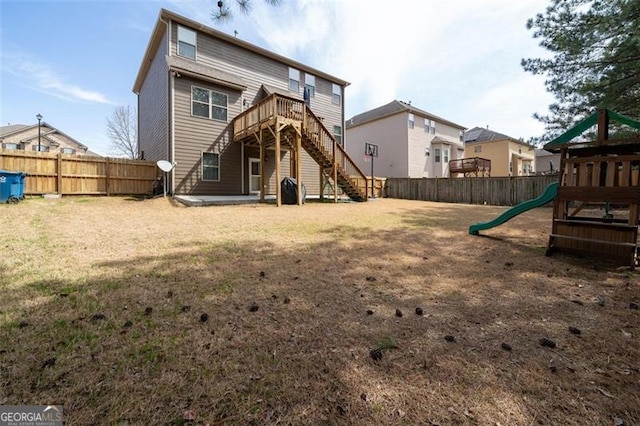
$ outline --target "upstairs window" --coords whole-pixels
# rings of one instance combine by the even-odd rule
[[[342,127],[340,126],[334,126],[333,129],[333,135],[338,144],[343,145],[342,134]]]
[[[434,160],[437,164],[438,163],[441,161],[441,150],[440,148],[436,148],[435,151]]]
[[[310,74],[305,74],[305,87],[308,91],[310,97],[315,97],[316,83],[315,76],[314,76]]]
[[[459,132],[459,139],[462,143],[464,140],[464,132],[465,131],[461,130]]]
[[[294,92],[299,93],[300,87],[300,71],[294,68],[289,68],[289,90]]]
[[[192,86],[192,115],[227,122],[228,101],[228,97],[226,94],[195,86]]]
[[[186,57],[195,60],[196,58],[196,41],[197,37],[196,32],[192,30],[185,27],[178,26],[178,55]]]
[[[474,153],[481,153],[482,151],[482,147],[481,145],[477,145],[475,146],[474,147]]]
[[[435,134],[435,122],[434,120],[426,119],[425,117],[424,122],[424,129],[425,133],[428,133]]]
[[[61,153],[68,154],[75,154],[75,150],[73,148],[67,147],[61,148]]]
[[[414,114],[409,113],[408,118],[408,127],[409,129],[413,129],[415,124],[414,121],[415,121]]]
[[[332,84],[332,103],[336,105],[341,105],[341,88],[340,86],[336,84]]]
[[[34,151],[45,152],[49,152],[50,149],[49,146],[42,145],[42,143],[39,147],[37,144],[32,146]]]
[[[220,181],[220,176],[219,155],[218,153],[202,152],[202,180],[213,181]]]

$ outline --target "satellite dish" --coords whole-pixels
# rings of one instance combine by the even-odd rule
[[[169,161],[164,160],[160,160],[156,163],[159,169],[160,168],[164,173],[164,182],[163,189],[164,197],[166,197],[167,175],[167,173],[171,171],[174,167],[175,164],[170,163]]]
[[[174,167],[173,164],[165,160],[160,160],[158,161],[157,162],[157,166],[164,172],[170,172],[173,168]]]

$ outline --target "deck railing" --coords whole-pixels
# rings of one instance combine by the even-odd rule
[[[485,171],[490,170],[491,166],[491,160],[483,158],[477,157],[467,158],[452,160],[449,163],[450,173],[467,173],[481,171]]]
[[[327,169],[335,164],[337,168],[336,180],[347,179],[354,188],[358,188],[357,182],[367,182],[366,176],[359,168],[320,120],[303,101],[276,94],[272,94],[267,97],[234,119],[234,136],[244,136],[250,133],[263,123],[277,117],[301,122],[303,136],[314,145],[315,149],[322,154],[325,164],[319,164],[323,169]],[[362,196],[366,200],[367,188],[361,188]]]
[[[304,109],[305,117],[303,131],[310,140],[330,158],[333,158],[338,167],[341,167],[346,176],[352,179],[357,178],[361,178],[366,180],[366,176],[355,163],[340,144],[334,138],[310,109],[305,107]]]
[[[268,120],[277,116],[298,121],[303,121],[303,112],[305,104],[297,100],[279,95],[272,94],[270,95],[235,118],[234,123],[234,134],[238,134],[248,130]]]

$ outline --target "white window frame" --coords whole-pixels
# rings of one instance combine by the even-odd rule
[[[297,69],[290,67],[289,68],[289,91],[296,92],[294,93],[299,93],[300,91],[300,71]],[[291,87],[293,86],[294,81],[295,83],[295,87]]]
[[[221,174],[220,155],[219,153],[209,152],[203,151],[201,157],[202,180],[212,182],[220,182]],[[212,155],[217,156],[217,166],[205,166],[205,155]],[[205,167],[215,169],[217,169],[217,179],[209,179],[205,178]]]
[[[178,24],[177,31],[177,55],[183,57],[195,60],[197,59],[197,32],[189,28],[179,25]],[[181,43],[193,47],[193,57],[182,52],[181,49]],[[186,37],[189,40],[185,40]],[[193,43],[190,42],[193,41]]]
[[[459,132],[459,140],[463,142],[464,140],[464,132],[465,131],[461,130]]]
[[[434,162],[436,163],[440,163],[441,159],[441,149],[439,148],[435,148],[434,151]]]
[[[337,84],[333,83],[332,86],[332,104],[337,105],[341,105],[342,93],[341,86]]]
[[[342,146],[343,146],[343,136],[342,127],[340,126],[334,125],[333,128],[333,135],[336,142]]]
[[[2,144],[5,150],[19,150],[19,143],[7,142]]]
[[[191,115],[194,117],[209,119],[222,122],[228,122],[228,107],[229,95],[225,93],[218,91],[206,88],[200,86],[192,85],[191,88]],[[195,100],[193,95],[194,89],[204,90],[208,92],[208,103],[199,100]],[[206,117],[196,114],[195,115],[193,107],[194,103],[208,106],[208,116]],[[213,112],[214,108],[219,108],[224,110],[225,114],[225,118],[224,120],[217,118],[213,116]],[[215,104],[213,101],[213,94],[224,96],[226,101],[225,105]]]
[[[305,73],[305,88],[309,89],[309,94],[311,98],[315,97],[316,87],[316,81],[315,76],[311,74]]]
[[[449,148],[443,148],[443,161],[444,163],[448,163],[450,158],[450,152]]]
[[[415,118],[414,114],[410,113],[408,115],[408,127],[409,129],[413,129],[415,125]]]
[[[426,133],[436,134],[435,133],[435,128],[436,122],[433,120],[425,118],[424,121],[424,129]]]
[[[60,149],[60,152],[64,154],[74,154],[75,152],[76,151],[72,148],[68,147],[64,147]]]

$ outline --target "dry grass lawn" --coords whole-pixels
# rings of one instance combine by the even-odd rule
[[[384,199],[374,202],[275,207],[270,205],[187,208],[162,198],[142,201],[124,198],[69,198],[58,200],[29,199],[17,205],[0,205],[0,404],[63,404],[68,425],[111,424],[329,424],[640,425],[640,347],[639,274],[610,265],[563,255],[544,257],[551,216],[549,207],[528,212],[478,238],[467,234],[468,225],[493,218],[505,208]],[[382,358],[374,361],[369,351],[381,347]],[[556,348],[540,345],[541,338],[555,342]]]

